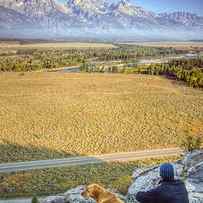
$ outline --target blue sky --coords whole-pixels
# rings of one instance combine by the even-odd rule
[[[173,11],[178,10],[183,11],[187,11],[199,14],[199,15],[203,15],[203,0],[131,0],[131,2],[135,2],[135,3],[140,5],[147,9],[157,12]]]
[[[176,11],[186,11],[198,14],[203,16],[203,0],[130,0],[130,2],[134,2],[136,4],[145,8],[146,9],[157,12]],[[64,2],[67,0],[59,0],[57,1]],[[120,0],[109,0],[115,2]]]

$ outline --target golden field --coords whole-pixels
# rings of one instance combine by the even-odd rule
[[[0,162],[27,160],[66,157],[70,155],[97,154],[112,152],[128,151],[132,151],[140,149],[163,148],[177,145],[182,137],[188,132],[195,134],[203,133],[203,91],[176,84],[177,83],[158,76],[116,74],[90,74],[80,73],[76,74],[52,73],[47,73],[0,73]]]
[[[70,42],[52,42],[34,43],[30,43],[22,44],[16,41],[10,42],[2,42],[4,41],[0,42],[0,48],[4,48],[19,49],[21,48],[26,49],[51,49],[62,49],[60,48],[67,49],[79,49],[86,48],[84,49],[91,48],[115,48],[117,47],[112,44],[104,43],[94,43]]]

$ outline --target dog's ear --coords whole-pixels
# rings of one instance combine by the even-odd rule
[[[96,198],[94,199],[98,199],[100,193],[100,189],[99,189],[98,185],[94,184],[95,185],[90,185],[92,186],[88,187],[88,191],[91,197]]]

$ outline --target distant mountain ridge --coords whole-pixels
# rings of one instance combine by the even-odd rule
[[[71,30],[77,30],[78,33],[84,30],[96,30],[99,32],[108,32],[110,30],[126,29],[132,33],[136,30],[140,32],[145,31],[149,32],[154,30],[163,31],[178,30],[189,31],[194,30],[203,33],[203,17],[198,15],[186,12],[161,13],[159,14],[149,11],[132,3],[128,0],[121,0],[116,3],[109,3],[105,0],[68,0],[64,3],[60,3],[55,0],[0,0],[0,28],[5,29],[2,31],[9,33],[9,29],[17,29],[34,30],[38,32],[47,30],[65,34],[66,33],[71,33]]]

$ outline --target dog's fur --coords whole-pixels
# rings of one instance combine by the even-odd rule
[[[83,193],[82,191],[82,196],[86,198],[89,198],[90,197],[96,200],[97,203],[125,203],[119,199],[115,194],[113,194],[97,184],[92,184],[88,186],[87,187]]]

